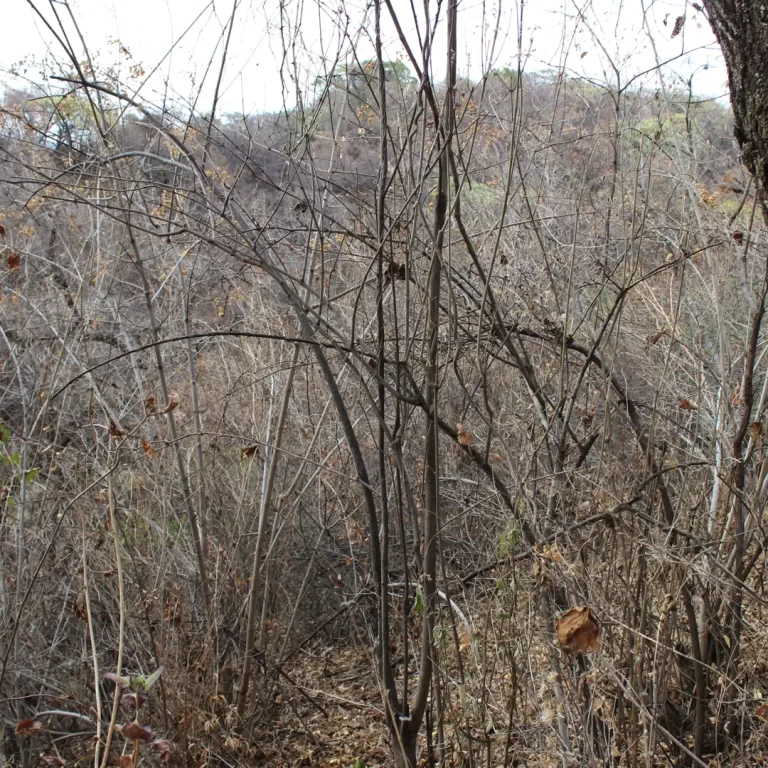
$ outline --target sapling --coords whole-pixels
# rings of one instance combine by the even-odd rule
[[[161,762],[165,763],[169,761],[172,753],[172,743],[165,739],[155,739],[151,726],[140,723],[139,714],[142,707],[148,700],[150,691],[162,674],[165,668],[161,667],[149,675],[121,675],[110,673],[104,675],[105,679],[111,680],[121,689],[125,691],[121,697],[120,702],[126,713],[133,716],[133,720],[123,726],[119,730],[123,737],[133,744],[133,753],[121,755],[117,761],[118,768],[137,768],[140,760],[140,750],[142,744],[155,747],[159,751]]]

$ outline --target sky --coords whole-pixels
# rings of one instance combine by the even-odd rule
[[[315,78],[349,59],[354,45],[361,59],[373,56],[373,8],[366,0],[5,0],[3,45],[0,49],[0,86],[50,89],[56,85],[45,77],[61,69],[62,50],[43,18],[61,35],[65,34],[84,59],[82,40],[100,67],[112,66],[131,89],[140,91],[143,101],[158,105],[170,102],[207,113],[221,72],[219,112],[247,114],[272,111],[295,104],[297,96],[311,100]],[[651,87],[678,87],[691,78],[695,95],[727,101],[727,76],[723,61],[705,16],[685,0],[529,0],[459,0],[459,73],[477,81],[489,67],[521,66],[528,72],[564,69],[567,74],[623,85],[636,77],[635,83]],[[410,0],[391,0],[407,39],[413,47],[426,28],[422,0],[413,4],[421,14],[415,21]],[[386,8],[382,20],[384,58],[408,60]],[[445,53],[444,24],[439,24],[434,43],[435,77],[440,81]],[[436,20],[438,1],[430,0],[430,24]],[[673,37],[676,18],[685,17],[681,31]],[[220,60],[226,43],[228,56],[222,72]],[[229,33],[229,20],[234,10],[236,20]]]

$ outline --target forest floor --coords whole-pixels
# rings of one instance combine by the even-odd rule
[[[330,648],[323,652],[309,652],[298,657],[280,676],[278,690],[273,700],[272,725],[256,733],[255,740],[258,745],[256,757],[261,765],[294,767],[307,766],[322,768],[352,767],[360,760],[367,768],[381,768],[391,761],[381,697],[374,673],[369,649],[351,646],[343,648]]]

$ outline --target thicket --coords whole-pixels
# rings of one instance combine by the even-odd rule
[[[742,168],[727,110],[683,91],[606,86],[567,77],[492,70],[477,84],[448,76],[442,84],[380,57],[317,79],[314,100],[269,116],[175,114],[143,101],[117,79],[81,62],[48,89],[8,93],[0,113],[0,395],[2,506],[0,525],[0,691],[5,761],[17,765],[206,764],[285,764],[289,739],[312,748],[291,761],[325,765],[389,760],[377,739],[386,733],[398,766],[427,755],[448,765],[565,765],[762,764],[768,733],[764,516],[768,478],[764,420],[768,388],[761,312],[766,293],[766,240],[751,179]],[[338,674],[362,659],[363,687],[349,694]],[[356,737],[342,731],[350,708],[368,724]],[[321,669],[313,688],[296,677]]]

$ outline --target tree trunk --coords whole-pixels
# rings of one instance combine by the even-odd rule
[[[742,150],[745,165],[757,180],[764,217],[768,220],[765,194],[768,189],[768,75],[768,6],[753,0],[704,0],[710,23],[721,47],[728,70],[731,99],[735,122],[735,136]]]
[[[402,731],[401,738],[401,742],[393,744],[394,761],[396,768],[415,768],[417,765],[417,751],[419,728],[407,728]]]

